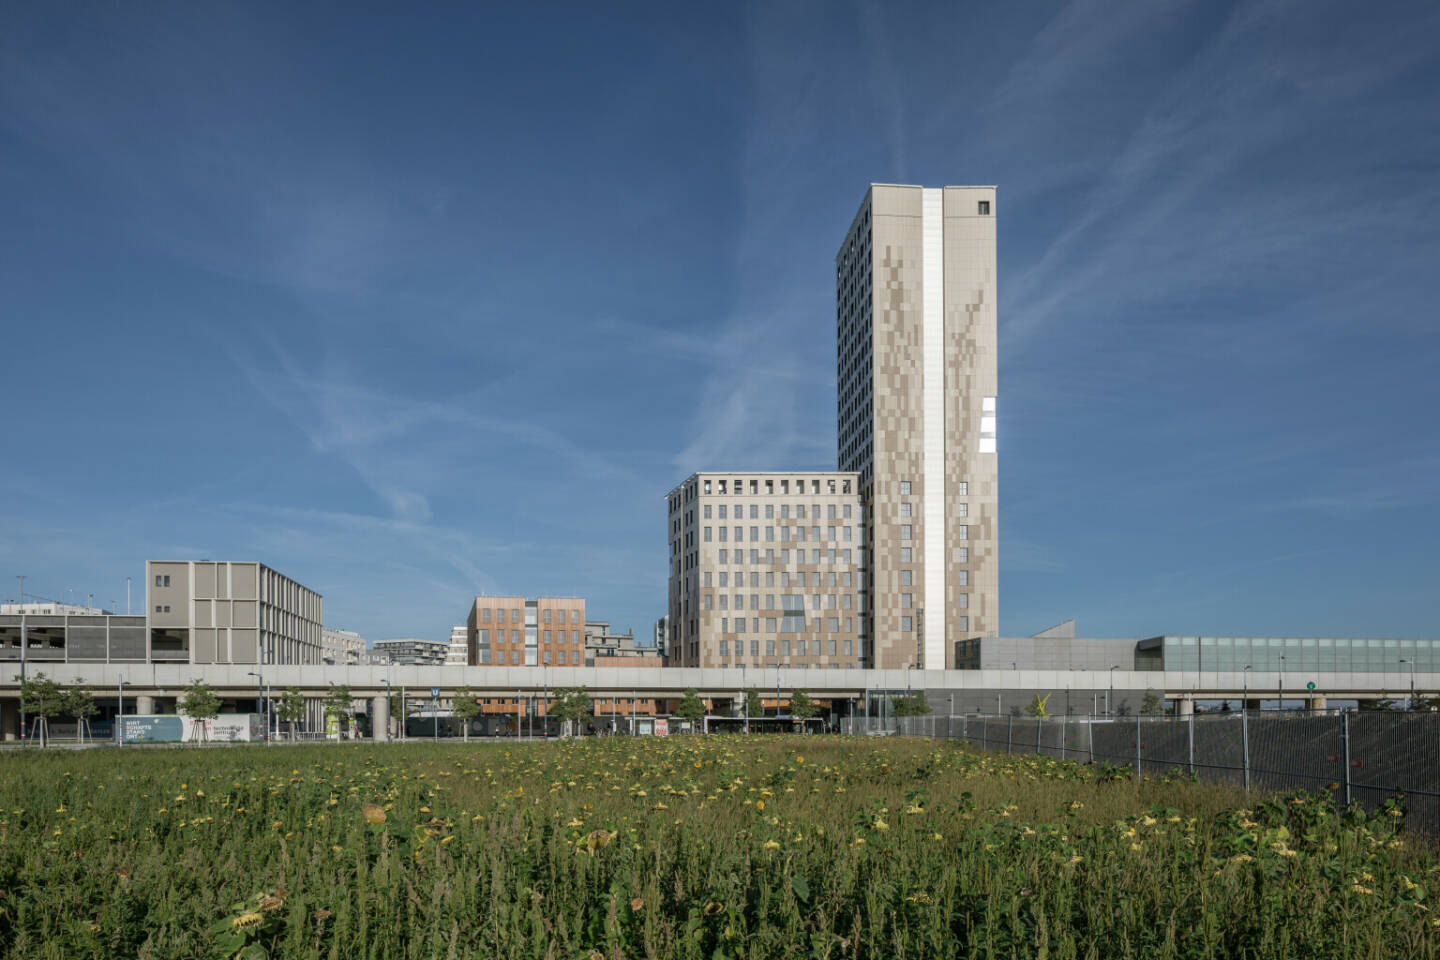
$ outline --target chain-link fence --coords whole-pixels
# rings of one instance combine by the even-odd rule
[[[921,716],[879,719],[863,717],[842,720],[842,733],[914,736],[962,740],[984,750],[1008,753],[1038,753],[1083,763],[1111,762],[1152,775],[1181,771],[1247,788],[1330,790],[1342,806],[1356,800],[1370,808],[1400,792],[1405,795],[1411,826],[1440,834],[1440,712],[1349,711],[1336,713],[1270,712],[1253,711],[1203,715],[1112,717]]]

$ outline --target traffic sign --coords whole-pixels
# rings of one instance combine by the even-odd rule
[[[436,687],[431,687],[432,698],[438,698],[440,692],[440,688]],[[1313,687],[1313,683],[1311,686]]]
[[[1316,684],[1312,681],[1306,684],[1306,690],[1312,691],[1316,689]]]

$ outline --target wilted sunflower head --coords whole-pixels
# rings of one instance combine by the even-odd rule
[[[232,920],[232,927],[239,929],[247,929],[252,928],[260,924],[264,919],[263,915],[257,912],[248,912],[238,916]]]
[[[385,824],[387,817],[385,810],[377,804],[371,803],[367,803],[362,808],[362,813],[365,820],[372,825]]]

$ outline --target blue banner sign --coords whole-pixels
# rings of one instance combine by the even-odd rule
[[[122,726],[125,743],[158,742],[178,742],[182,740],[183,732],[182,718],[177,715],[125,715]]]

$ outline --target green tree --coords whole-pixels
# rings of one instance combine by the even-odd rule
[[[306,711],[305,698],[297,688],[291,687],[285,690],[280,699],[277,709],[277,715],[281,721],[289,724],[290,738],[293,742],[296,737],[296,726],[304,719]]]
[[[327,717],[333,716],[343,720],[341,735],[343,739],[349,726],[349,719],[353,712],[353,696],[348,685],[337,686],[331,682],[324,704],[324,710]]]
[[[891,702],[893,714],[898,717],[926,715],[930,713],[932,709],[926,697],[923,692],[918,691],[906,695],[894,697]]]
[[[807,693],[803,691],[796,691],[791,695],[790,710],[792,717],[800,722],[803,730],[811,719],[817,715],[819,708]]]
[[[706,707],[695,688],[689,688],[685,692],[683,697],[675,711],[676,715],[689,722],[692,726],[701,720],[706,715]]]
[[[1025,713],[1032,718],[1045,719],[1049,717],[1048,706],[1048,702],[1052,694],[1047,694],[1043,696],[1037,693],[1030,704],[1026,706]]]
[[[42,748],[49,744],[49,722],[51,718],[64,714],[67,703],[67,695],[56,682],[50,679],[43,673],[24,679],[20,689],[21,708],[25,714],[36,717],[34,727],[39,730]]]
[[[208,740],[208,729],[203,721],[213,719],[219,712],[220,700],[204,682],[195,680],[177,704],[178,710],[193,720],[202,721],[193,728],[192,736],[200,736]]]
[[[87,689],[76,687],[69,691],[65,696],[65,701],[63,713],[74,718],[77,724],[77,737],[83,744],[90,719],[99,712],[93,693]],[[83,678],[77,678],[77,683],[84,683]]]
[[[402,734],[405,728],[406,710],[410,709],[413,703],[408,696],[402,695],[402,691],[396,690],[391,693],[389,713],[392,720],[398,724]]]
[[[755,689],[751,689],[746,692],[744,708],[745,716],[750,717],[760,717],[764,715],[763,700]]]
[[[570,735],[573,731],[572,724],[577,724],[585,718],[593,715],[593,699],[584,686],[577,688],[567,688],[556,691],[548,713],[564,723],[564,735]]]
[[[462,686],[456,690],[452,703],[452,713],[461,723],[463,741],[468,743],[468,734],[471,720],[480,712],[480,705],[468,686]]]
[[[1160,715],[1163,713],[1163,700],[1153,691],[1147,691],[1142,701],[1140,708],[1140,713],[1147,716]]]

